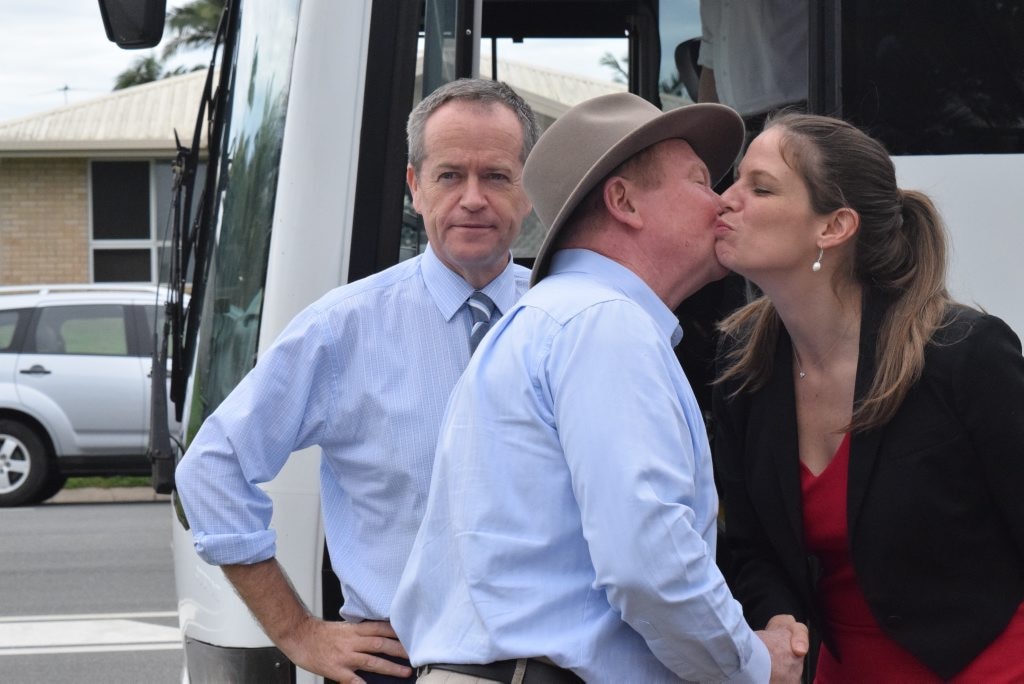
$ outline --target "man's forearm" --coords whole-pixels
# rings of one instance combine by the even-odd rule
[[[246,605],[275,644],[282,647],[295,638],[305,621],[312,617],[292,586],[283,569],[274,557],[258,563],[247,565],[225,565],[220,567]]]
[[[701,71],[698,87],[698,102],[718,102],[717,87],[713,69],[705,66]]]

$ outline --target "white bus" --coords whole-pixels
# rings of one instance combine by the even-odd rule
[[[697,97],[692,55],[702,31],[698,0],[227,0],[211,95],[196,126],[210,135],[206,179],[194,181],[198,147],[181,152],[180,210],[170,250],[168,336],[156,348],[171,350],[171,400],[184,426],[178,435],[154,420],[154,487],[171,492],[174,464],[200,426],[295,313],[329,289],[375,272],[424,249],[426,236],[406,197],[404,122],[415,100],[443,81],[474,74],[508,81],[529,99],[546,123],[577,101],[606,89],[628,89],[662,106],[676,106]],[[860,0],[808,2],[808,110],[848,118],[883,140],[895,157],[901,185],[929,192],[949,223],[953,244],[951,284],[954,295],[1004,318],[1019,334],[1024,332],[1023,211],[1018,207],[1024,188],[1024,0]],[[179,613],[185,648],[184,677],[197,681],[317,681],[287,661],[260,630],[221,573],[196,557],[182,510],[175,498],[174,551]],[[319,510],[318,453],[298,454],[266,489],[273,499],[279,558],[305,602],[320,616],[337,616],[341,598],[325,552]],[[712,322],[731,305],[727,284],[714,284],[683,306],[685,367],[698,391],[708,380]],[[111,40],[138,47],[159,41],[165,0],[130,3],[100,0]],[[578,72],[596,39],[618,59],[626,82],[598,84]],[[528,264],[542,231],[534,220],[512,250]],[[543,68],[520,69],[531,51],[546,55]],[[154,373],[165,368],[159,352]]]

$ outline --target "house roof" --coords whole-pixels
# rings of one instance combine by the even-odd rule
[[[582,101],[602,95],[626,91],[626,84],[604,81],[524,63],[499,58],[497,78],[512,86],[527,101],[537,114],[553,119],[558,118],[569,109]],[[485,75],[491,73],[490,54],[484,54],[480,71]]]
[[[176,151],[174,131],[186,145],[191,140],[207,70],[202,70],[120,90],[104,96],[34,115],[0,122],[0,156],[111,156],[115,155],[170,156]],[[518,90],[538,114],[552,120],[583,100],[627,89],[624,84],[603,81],[523,63],[498,59],[498,77]],[[482,71],[490,74],[490,55],[485,55]],[[683,103],[668,97],[664,105],[672,108]]]
[[[176,150],[174,134],[175,129],[184,144],[191,140],[206,76],[206,69],[117,91],[108,95],[34,115],[0,122],[0,156],[93,156],[107,154],[172,155]]]

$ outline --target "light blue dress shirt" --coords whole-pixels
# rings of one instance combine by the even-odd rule
[[[445,266],[429,248],[423,254],[367,278],[333,290],[296,317],[233,392],[204,423],[176,470],[176,483],[200,557],[213,564],[254,563],[274,556],[276,535],[269,527],[273,505],[257,484],[274,479],[292,452],[314,444],[321,446],[322,515],[333,566],[340,579],[345,599],[342,615],[349,620],[388,618],[394,591],[422,516],[439,426],[450,391],[469,360],[468,336],[472,318],[464,302],[474,288]],[[482,290],[505,312],[528,287],[529,270],[510,263],[503,273]]]
[[[715,563],[717,499],[708,444],[698,404],[672,350],[683,334],[674,315],[642,280],[619,264],[587,250],[564,250],[555,254],[550,275],[531,289],[482,342],[451,398],[441,429],[426,512],[392,608],[392,623],[414,663],[485,663],[512,658],[546,656],[590,682],[769,681],[770,663],[767,649],[746,624]]]

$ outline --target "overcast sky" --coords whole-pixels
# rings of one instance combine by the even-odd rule
[[[97,0],[0,0],[0,121],[34,114],[104,95],[112,90],[116,76],[138,58],[161,50],[159,46],[153,50],[123,50],[107,40],[100,14]],[[168,9],[183,4],[185,0],[169,0]],[[202,58],[194,55],[189,62],[203,62]]]

